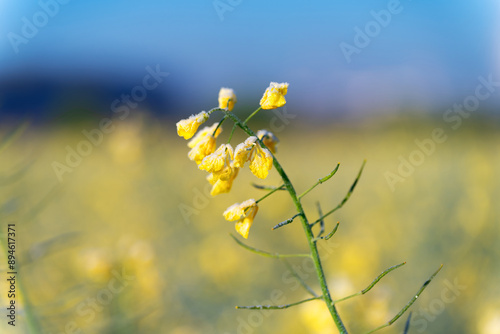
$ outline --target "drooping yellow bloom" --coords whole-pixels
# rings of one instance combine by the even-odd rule
[[[221,88],[219,92],[218,100],[219,102],[219,108],[226,108],[230,111],[233,110],[234,106],[237,101],[237,99],[233,89],[227,88]]]
[[[236,221],[235,227],[236,231],[246,239],[248,238],[249,230],[253,222],[255,216],[258,210],[257,202],[253,199],[249,199],[241,203],[237,203],[229,207],[223,214],[226,220],[231,221]]]
[[[211,154],[215,151],[216,143],[216,139],[210,134],[200,139],[196,145],[188,152],[188,158],[193,161],[194,161],[199,165],[205,157]]]
[[[228,193],[231,189],[234,180],[238,174],[239,168],[235,167],[232,161],[229,166],[229,173],[223,171],[210,174],[207,179],[212,186],[211,193],[212,197],[222,193]]]
[[[244,142],[237,145],[235,149],[234,156],[235,166],[241,168],[243,168],[246,161],[248,161],[254,149],[255,145],[257,141],[257,137],[253,136],[249,136]]]
[[[195,135],[188,143],[188,147],[192,148],[188,154],[188,158],[193,161],[194,161],[199,165],[203,159],[207,156],[211,154],[215,151],[216,143],[215,139],[221,132],[223,128],[219,127],[214,136],[213,134],[218,124],[217,122],[211,126],[204,128]]]
[[[209,127],[205,127],[198,132],[188,143],[188,147],[193,148],[207,135],[213,135],[216,139],[222,131],[222,126],[220,126],[217,130],[215,134],[214,133],[214,132],[217,127],[219,123],[215,123]]]
[[[227,168],[224,167],[229,167],[230,159],[234,158],[233,157],[233,150],[230,144],[222,144],[215,152],[205,157],[199,165],[199,169],[204,170],[210,173],[218,173],[216,172],[228,173]]]
[[[277,152],[276,146],[279,144],[279,140],[273,133],[266,130],[260,130],[257,132],[257,136],[264,144],[273,154]]]
[[[273,158],[271,154],[267,148],[262,148],[259,143],[257,137],[251,136],[245,140],[245,142],[238,144],[235,151],[234,156],[234,164],[236,167],[243,168],[246,161],[250,161],[250,169],[254,175],[260,178],[264,179],[268,176],[268,171],[272,168]]]
[[[191,115],[188,119],[184,119],[176,123],[177,128],[177,132],[179,136],[184,137],[184,139],[190,139],[196,132],[199,126],[205,122],[209,118],[209,114],[203,110],[201,113],[195,115]]]
[[[289,85],[288,83],[281,83],[279,84],[275,82],[271,82],[269,87],[266,90],[260,102],[262,109],[274,109],[282,106],[286,104],[285,96],[287,93],[287,89]]]
[[[268,149],[262,148],[261,149],[260,144],[257,144],[255,154],[252,158],[249,167],[253,174],[259,178],[264,179],[267,177],[269,171],[272,167],[273,163],[273,158],[271,154]]]

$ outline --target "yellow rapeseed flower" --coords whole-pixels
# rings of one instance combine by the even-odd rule
[[[249,136],[244,142],[237,145],[235,149],[234,156],[235,166],[241,168],[243,168],[246,161],[248,161],[254,149],[255,145],[257,141],[257,137],[253,136]]]
[[[233,110],[234,106],[237,101],[237,99],[233,89],[227,88],[221,88],[219,92],[218,100],[219,102],[219,108],[226,108],[230,111]]]
[[[257,132],[257,136],[264,144],[273,154],[277,152],[277,151],[276,147],[279,142],[279,140],[273,133],[266,130],[260,130]]]
[[[246,239],[248,238],[249,230],[253,222],[255,216],[258,210],[257,202],[253,199],[249,199],[241,203],[237,203],[229,207],[223,214],[226,220],[231,221],[236,221],[235,227],[236,231]]]
[[[266,90],[260,102],[262,109],[274,109],[282,106],[286,104],[285,96],[287,93],[287,89],[289,85],[288,83],[281,83],[279,84],[275,82],[271,82],[269,87]]]
[[[238,144],[235,151],[234,156],[234,164],[236,167],[243,168],[246,161],[250,161],[250,169],[254,175],[258,177],[263,179],[267,177],[268,171],[272,168],[273,160],[272,155],[267,148],[262,148],[259,143],[257,137],[251,136],[245,140],[245,142]]]
[[[205,127],[198,132],[188,143],[188,147],[193,148],[198,144],[198,142],[202,140],[205,136],[209,135],[213,135],[216,139],[222,131],[222,125],[218,128],[216,133],[214,135],[214,132],[217,127],[219,123],[214,123],[213,125],[209,127]]]
[[[211,154],[215,151],[216,143],[216,138],[222,130],[221,126],[218,128],[214,136],[213,134],[218,124],[217,122],[211,126],[204,128],[195,135],[188,143],[188,147],[192,148],[188,154],[188,158],[193,161],[194,161],[199,165],[205,157]]]
[[[211,154],[215,151],[216,143],[216,139],[211,134],[203,137],[188,153],[188,158],[193,161],[194,161],[199,165],[205,157]]]
[[[200,114],[192,115],[187,119],[183,119],[176,123],[177,128],[177,132],[179,136],[184,137],[184,139],[190,139],[196,132],[199,126],[205,122],[209,118],[209,114],[203,110]]]
[[[200,164],[198,169],[204,170],[210,173],[224,172],[225,168],[229,166],[230,161],[233,157],[233,150],[230,144],[222,144],[215,152],[205,157]]]
[[[273,163],[273,158],[271,154],[268,149],[260,147],[260,143],[256,145],[256,150],[255,154],[252,158],[249,167],[252,173],[259,178],[264,179],[267,177],[269,171],[272,167]]]
[[[220,172],[213,173],[208,176],[207,179],[210,183],[212,187],[210,194],[213,196],[223,193],[228,193],[231,189],[234,180],[238,174],[239,168],[235,167],[232,161],[228,167],[228,172],[224,171],[225,168]]]

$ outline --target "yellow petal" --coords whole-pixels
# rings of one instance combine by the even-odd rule
[[[190,139],[197,131],[199,126],[205,122],[209,117],[208,112],[203,111],[196,115],[191,115],[188,119],[184,119],[176,123],[178,135],[184,137],[184,139]]]
[[[210,173],[217,172],[221,170],[224,166],[224,163],[225,157],[222,156],[217,154],[217,152],[215,152],[205,157],[201,162],[198,167],[202,170],[205,170]]]
[[[252,159],[249,167],[252,173],[256,176],[262,179],[266,179],[268,172],[272,167],[273,159],[271,154],[268,150],[264,148],[264,149],[258,146],[257,151],[255,155]]]
[[[219,104],[219,108],[223,108],[223,109],[227,108],[229,111],[233,110],[234,106],[237,101],[236,95],[234,93],[233,89],[227,88],[221,88],[219,92],[219,96],[218,98]]]
[[[188,147],[193,148],[202,140],[203,140],[205,136],[209,135],[213,135],[213,134],[219,123],[214,123],[213,125],[209,127],[205,127],[198,132],[188,143]],[[222,131],[222,127],[219,127],[216,132],[214,136],[216,139],[218,136]]]
[[[219,179],[213,186],[210,193],[213,196],[220,195],[218,194],[226,193],[230,192],[232,185],[232,180],[228,180],[224,181]]]
[[[273,154],[277,152],[277,151],[276,147],[279,142],[279,140],[273,133],[266,130],[259,130],[257,133],[257,137],[262,140],[264,144]]]
[[[203,160],[207,156],[215,152],[216,141],[214,137],[210,134],[211,135],[207,135],[198,142],[188,153],[188,158],[193,161],[195,161],[199,165]]]
[[[256,201],[253,199],[249,199],[241,203],[234,204],[227,209],[223,214],[226,220],[231,221],[237,220],[245,217],[250,214],[250,215],[255,216],[255,211],[257,207]]]
[[[244,220],[240,222],[236,222],[235,227],[236,231],[242,236],[246,239],[247,239],[249,234],[249,230],[253,222],[247,219],[244,219]]]
[[[226,210],[223,214],[224,218],[229,221],[234,221],[240,219],[244,214],[244,208],[241,208],[241,207],[239,203],[235,203],[237,204],[234,204],[228,208]]]
[[[248,210],[245,217],[236,222],[235,227],[236,231],[246,239],[248,238],[249,230],[252,225],[255,216],[258,210],[258,206],[254,203]]]
[[[288,83],[283,83],[279,84],[275,82],[271,82],[269,87],[266,90],[260,102],[262,109],[274,109],[282,106],[286,104],[286,101],[284,97],[287,93]]]
[[[257,137],[253,136],[249,136],[244,142],[237,145],[234,154],[234,163],[236,167],[243,168],[246,161],[250,158],[252,151],[252,150],[255,145],[256,140],[257,142]]]
[[[226,158],[228,155],[232,156],[233,150],[230,144],[222,144],[216,151],[209,155],[204,158],[199,165],[199,169],[204,170],[210,173],[219,172],[225,167],[226,163]]]

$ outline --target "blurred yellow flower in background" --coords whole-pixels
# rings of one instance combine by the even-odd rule
[[[223,109],[227,108],[230,111],[232,111],[237,100],[236,96],[233,90],[234,89],[226,88],[221,88],[219,92],[218,100],[219,102],[219,108],[223,108]]]
[[[478,333],[481,334],[495,334],[500,333],[500,308],[492,305],[494,307],[483,309],[477,325]]]
[[[260,102],[262,109],[274,109],[282,106],[286,104],[285,96],[287,93],[287,89],[289,85],[288,83],[281,83],[271,82],[269,87],[266,90]]]
[[[176,123],[177,128],[177,132],[179,136],[184,137],[184,139],[190,139],[196,132],[201,124],[203,124],[209,118],[209,114],[203,110],[200,114],[192,115],[187,119],[183,119]]]
[[[329,312],[324,303],[314,301],[314,302],[305,303],[300,306],[301,315],[303,324],[307,327],[308,333],[317,334],[333,334],[338,333],[332,325],[332,320]]]
[[[111,276],[111,271],[113,267],[113,262],[111,258],[110,252],[103,249],[97,248],[92,248],[90,249],[86,249],[81,255],[80,259],[82,263],[82,268],[85,273],[90,280],[96,282],[103,282],[109,280]]]
[[[223,214],[226,220],[231,221],[237,221],[235,227],[236,231],[246,239],[248,238],[249,230],[253,222],[255,216],[258,210],[257,202],[253,199],[249,199],[241,203],[234,204],[227,209]]]

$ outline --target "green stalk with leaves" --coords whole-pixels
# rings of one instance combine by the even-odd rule
[[[232,89],[222,88],[219,94],[219,107],[199,113],[177,123],[178,134],[186,139],[192,138],[188,145],[191,149],[187,156],[197,163],[199,168],[210,173],[207,179],[212,185],[212,196],[231,191],[232,184],[239,172],[248,161],[251,172],[259,178],[265,179],[273,166],[282,179],[282,185],[278,187],[254,186],[270,191],[258,200],[250,199],[230,206],[223,214],[226,220],[235,222],[236,231],[244,238],[248,238],[250,228],[258,211],[258,205],[277,191],[286,190],[291,198],[296,211],[293,216],[274,226],[273,230],[292,223],[296,217],[300,219],[309,248],[309,254],[283,254],[264,251],[247,245],[231,234],[232,238],[241,246],[247,250],[263,256],[276,258],[282,261],[291,269],[285,258],[296,257],[308,257],[313,261],[316,274],[321,290],[321,295],[315,292],[292,270],[301,284],[313,297],[286,305],[267,305],[237,306],[236,309],[283,309],[315,300],[323,300],[330,313],[336,327],[340,333],[348,333],[335,304],[367,293],[388,273],[404,265],[403,263],[390,267],[381,274],[366,288],[355,294],[334,300],[328,287],[317,245],[318,242],[327,242],[337,231],[339,224],[338,222],[327,235],[321,236],[325,231],[324,219],[339,209],[348,201],[358,182],[365,166],[364,161],[356,178],[344,198],[337,206],[323,214],[318,202],[319,218],[310,222],[300,200],[307,195],[316,187],[332,178],[339,169],[340,163],[328,174],[299,195],[285,171],[275,155],[278,141],[274,134],[266,130],[253,131],[247,124],[259,111],[282,107],[286,102],[285,97],[289,84],[272,82],[265,92],[260,102],[260,107],[252,113],[243,121],[232,112],[237,99]],[[439,271],[441,266],[414,296],[391,320],[370,332],[371,333],[390,325],[400,318],[416,300],[420,294]],[[221,124],[229,119],[234,123],[227,142],[216,149],[216,139],[222,130]],[[234,150],[230,143],[234,133],[238,127],[249,136],[243,143],[238,144]],[[194,136],[201,124],[208,120],[211,114],[218,111],[222,113],[221,121],[203,129]],[[312,229],[316,224],[320,224],[320,230],[316,236]]]

